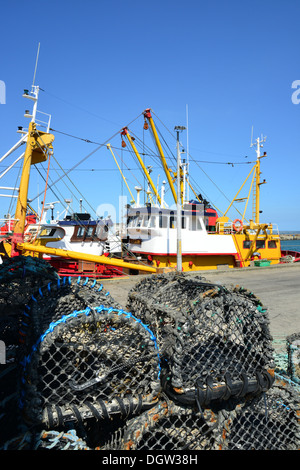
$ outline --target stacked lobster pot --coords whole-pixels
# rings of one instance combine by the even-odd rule
[[[267,310],[253,293],[239,286],[224,286],[213,284],[200,277],[188,277],[181,274],[147,277],[129,292],[127,306],[130,311],[139,315],[143,322],[147,323],[156,336],[161,353],[162,365],[161,379],[163,391],[168,398],[167,402],[160,403],[159,419],[154,422],[149,415],[144,414],[144,425],[136,427],[134,423],[141,423],[141,417],[132,421],[126,433],[117,439],[119,449],[128,448],[133,441],[134,448],[146,449],[156,441],[156,448],[191,449],[296,449],[299,444],[299,402],[295,388],[287,382],[277,381],[274,366],[274,357]],[[152,438],[147,423],[149,419],[156,430],[156,438]],[[132,437],[132,431],[135,427],[138,444]]]
[[[40,259],[20,259],[0,268],[0,278],[4,301],[9,302],[6,292],[12,282],[20,294],[23,285],[28,287],[18,305],[18,352],[14,372],[18,393],[1,397],[2,414],[0,418],[10,425],[9,440],[3,444],[0,438],[0,449],[44,449],[155,450],[270,449],[294,449],[299,447],[299,401],[294,388],[285,381],[279,381],[274,374],[272,339],[269,332],[267,311],[255,295],[238,286],[226,287],[213,284],[201,277],[178,274],[147,276],[129,292],[127,310],[123,310],[99,282],[85,278],[61,278]],[[2,392],[10,375],[7,371],[0,379]],[[1,278],[1,269],[6,270]]]
[[[65,278],[48,284],[37,291],[26,308],[26,313],[29,320],[23,350],[19,406],[25,423],[32,428],[43,430],[42,436],[49,436],[48,431],[58,430],[67,432],[71,428],[79,433],[80,438],[86,438],[90,447],[103,446],[110,435],[129,418],[151,407],[156,403],[161,389],[160,378],[160,358],[156,339],[148,327],[130,313],[123,311],[99,283],[85,279],[74,280]]]

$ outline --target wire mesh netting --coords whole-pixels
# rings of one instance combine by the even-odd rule
[[[0,370],[0,418],[1,422],[0,445],[1,449],[140,450],[251,450],[269,449],[288,450],[299,449],[299,334],[292,335],[286,339],[285,369],[277,367],[277,356],[269,330],[268,312],[257,297],[246,289],[236,286],[220,286],[209,282],[200,276],[191,277],[179,274],[147,276],[129,292],[126,312],[95,280],[60,278],[40,260],[30,259],[15,264],[15,274],[5,275],[11,271],[7,265],[0,269],[0,294],[7,292],[13,279],[14,290],[23,294],[14,298],[14,310],[4,309],[1,316],[2,324],[8,323],[13,310],[17,312],[10,335],[6,335],[6,346],[15,348]],[[26,276],[35,279],[28,283]],[[2,301],[8,303],[8,296]]]
[[[237,287],[227,288],[206,283],[193,279],[186,282],[184,276],[175,275],[169,283],[153,282],[158,285],[156,290],[152,288],[150,295],[140,294],[140,286],[136,286],[136,290],[129,294],[129,309],[149,323],[155,333],[166,365],[162,375],[164,387],[172,398],[184,403],[208,404],[215,399],[224,400],[234,395],[242,396],[246,394],[264,391],[271,387],[274,379],[274,365],[272,344],[268,326],[267,312],[256,297],[247,291]],[[151,280],[143,281],[142,291]]]
[[[99,419],[110,418],[117,414],[127,416],[141,411],[144,407],[153,405],[160,390],[159,376],[160,372],[160,361],[155,339],[149,330],[128,313],[110,308],[98,307],[74,312],[51,324],[48,329],[33,347],[31,354],[25,357],[23,362],[24,368],[22,376],[24,402],[22,407],[26,416],[26,420],[41,424],[50,428],[71,420],[80,423],[90,417],[95,417]]]

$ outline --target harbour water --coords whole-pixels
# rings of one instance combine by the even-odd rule
[[[281,240],[281,248],[282,250],[286,250],[299,251],[300,253],[300,240]]]

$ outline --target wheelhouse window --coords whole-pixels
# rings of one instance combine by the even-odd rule
[[[85,227],[79,227],[77,233],[77,238],[83,238],[85,230]]]
[[[201,225],[200,218],[197,216],[192,215],[191,222],[191,229],[192,231],[196,231],[196,230],[198,231],[202,229]]]
[[[256,249],[264,249],[265,247],[265,241],[263,240],[257,240],[256,243]]]
[[[164,215],[162,215],[162,212],[159,212],[159,228],[167,228],[168,226],[168,217]]]
[[[156,218],[155,216],[151,216],[149,222],[148,227],[150,227],[151,228],[156,227]]]
[[[251,245],[251,240],[244,240],[243,243],[243,248],[245,249],[249,249]]]
[[[94,227],[90,226],[88,226],[86,232],[86,237],[92,237],[93,235]]]
[[[274,240],[269,240],[268,243],[268,248],[272,249],[276,249],[277,245],[276,241]]]
[[[170,214],[169,224],[169,228],[176,228],[177,217],[175,216],[173,211],[171,211]]]

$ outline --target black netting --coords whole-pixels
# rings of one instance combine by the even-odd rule
[[[22,376],[22,407],[24,415],[29,422],[40,423],[50,428],[55,425],[61,425],[67,421],[81,422],[89,417],[96,417],[100,419],[108,419],[115,414],[128,415],[140,412],[143,408],[153,405],[160,390],[160,361],[155,338],[147,327],[126,312],[102,306],[74,312],[49,325],[48,329],[33,347],[31,352],[23,361],[24,368]]]
[[[218,446],[220,450],[298,450],[299,446],[299,413],[300,409],[299,404],[299,388],[297,389],[294,384],[282,378],[277,378],[273,387],[265,393],[261,394],[254,398],[244,400],[239,402],[233,401],[219,411],[220,418],[219,423],[222,424],[222,429],[218,436]]]
[[[169,280],[153,277],[144,281],[129,293],[129,309],[149,324],[157,336],[165,366],[162,373],[163,385],[169,396],[182,403],[189,404],[208,405],[211,401],[228,399],[232,396],[243,396],[250,393],[255,394],[271,387],[274,375],[274,366],[272,340],[269,332],[267,312],[257,297],[246,290],[238,287],[227,288],[206,282],[202,279],[186,279],[183,275],[172,275]],[[148,286],[149,294],[145,295]]]
[[[177,405],[171,401],[161,400],[151,410],[143,412],[140,416],[133,418],[121,429],[117,431],[109,443],[104,446],[103,450],[170,450],[210,450],[214,447],[214,443],[216,439],[215,433],[218,427],[218,415],[211,410],[207,409],[202,412],[195,408]]]
[[[291,335],[286,338],[288,357],[288,361],[287,370],[293,381],[300,385],[300,333],[296,333]]]
[[[262,450],[293,450],[299,448],[299,334],[286,337],[286,370],[281,366],[279,376],[269,326],[267,310],[253,293],[238,286],[223,286],[210,283],[201,277],[179,274],[147,276],[129,292],[126,312],[95,280],[60,278],[47,263],[34,258],[20,259],[0,265],[0,293],[2,309],[1,339],[5,337],[7,364],[0,366],[0,448],[6,449],[135,450]]]

